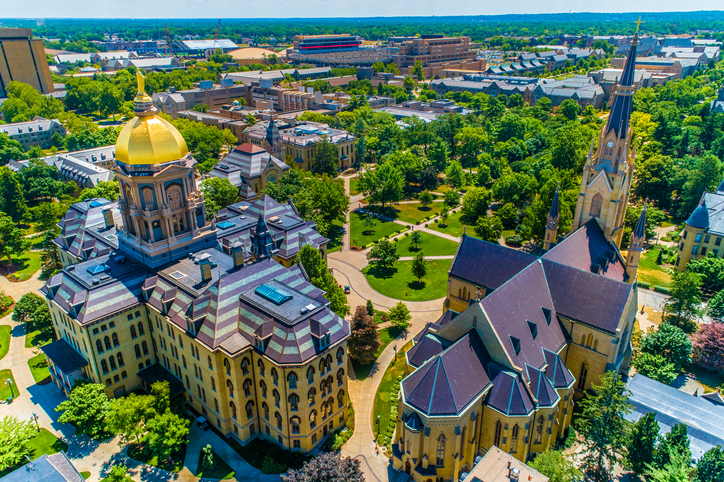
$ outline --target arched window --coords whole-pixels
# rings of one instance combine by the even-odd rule
[[[150,210],[154,209],[154,195],[153,190],[149,187],[144,187],[142,191],[145,209]]]
[[[294,372],[290,372],[288,376],[288,380],[289,388],[292,389],[296,389],[297,387],[297,376]]]
[[[280,396],[278,391],[274,389],[273,393],[273,397],[275,402],[275,405],[278,409],[280,406]]]
[[[593,339],[593,335],[591,334],[589,334],[587,340],[586,346],[591,347],[592,345]]]
[[[253,417],[253,413],[254,401],[249,400],[246,404],[245,407],[246,415],[247,419],[251,419]]]
[[[262,403],[262,408],[264,412],[264,418],[267,420],[269,420],[269,409],[267,404],[265,402]]]
[[[182,192],[180,186],[174,185],[167,190],[167,195],[171,209],[176,209],[182,207]]]
[[[441,433],[437,440],[436,463],[436,465],[440,467],[444,466],[445,450],[445,435]]]
[[[513,427],[511,435],[510,448],[510,452],[512,453],[517,453],[518,435],[519,431],[519,427],[516,423]]]
[[[294,434],[299,434],[300,432],[300,419],[295,416],[290,419],[290,421],[293,435]]]
[[[326,358],[326,363],[327,371],[330,371],[332,368],[332,355],[330,354],[328,354]]]
[[[231,410],[232,416],[232,418],[236,420],[237,418],[237,412],[235,404],[233,401],[230,401],[229,405]]]
[[[249,397],[251,394],[251,387],[252,383],[250,379],[246,379],[243,383],[243,392],[244,390],[245,397]]]
[[[265,366],[262,360],[260,359],[258,359],[257,363],[259,368],[259,372],[260,376],[265,376]]]
[[[121,367],[122,367],[125,365],[122,354],[121,352],[118,352],[116,356],[118,362],[118,366]]]
[[[345,398],[345,394],[344,390],[342,390],[338,392],[337,398],[338,404],[338,408],[342,408],[344,406]]]
[[[278,387],[278,374],[276,369],[274,368],[272,368],[271,373],[274,385],[277,385]]]
[[[209,369],[212,370],[213,370],[213,366],[212,359],[210,356],[207,356],[207,364]]]
[[[110,349],[112,348],[110,340],[108,336],[105,336],[104,339],[104,344],[106,349]]]
[[[140,358],[142,356],[141,353],[140,347],[137,343],[134,347],[135,354],[137,358]]]
[[[496,423],[495,429],[494,440],[494,445],[500,447],[501,438],[502,430],[502,425],[499,419]]]
[[[210,377],[212,391],[216,391],[216,385],[214,377]]]
[[[186,360],[184,355],[182,355],[182,363],[184,368],[188,367],[187,366]]]
[[[267,388],[266,384],[264,380],[261,380],[260,383],[260,387],[261,393],[264,398],[266,398]]]
[[[542,415],[538,418],[538,419],[535,431],[535,436],[534,443],[538,444],[541,443],[543,430],[544,419]]]
[[[588,368],[586,363],[585,363],[583,364],[582,364],[578,381],[577,388],[580,390],[585,390],[586,381]]]
[[[232,398],[234,398],[234,391],[233,384],[230,379],[229,381],[227,378],[226,385],[227,387],[229,392],[229,396]]]
[[[465,450],[465,446],[467,431],[467,427],[463,427],[462,430],[460,440],[459,455],[463,460],[464,458]]]
[[[316,410],[312,410],[309,415],[310,428],[311,427],[312,428],[316,427],[316,422],[317,414]]]
[[[111,370],[116,370],[117,368],[115,358],[111,355],[109,358],[109,363]]]
[[[307,371],[307,374],[308,384],[312,384],[314,380],[314,376],[315,372],[313,367],[309,367]]]
[[[130,333],[133,339],[137,337],[136,328],[134,325],[131,325],[130,328]]]
[[[326,381],[324,380],[323,379],[320,383],[320,393],[323,398],[326,394]]]
[[[294,411],[298,410],[299,401],[299,397],[295,394],[292,394],[289,396],[290,410]]]
[[[137,327],[138,325],[138,333],[141,335],[145,334],[144,333],[144,328],[142,322],[138,322]]]
[[[98,354],[103,353],[103,345],[100,339],[99,338],[96,342],[97,352],[100,353]]]
[[[249,360],[246,358],[244,358],[241,363],[242,374],[245,375],[247,375],[249,371]]]
[[[112,336],[113,346],[119,346],[120,344],[117,333],[113,333]]]
[[[308,402],[310,406],[313,405],[314,405],[315,401],[316,393],[316,389],[313,387],[309,390],[308,395]]]
[[[282,418],[279,412],[275,412],[276,425],[277,429],[282,429]]]
[[[600,217],[603,203],[603,199],[600,193],[596,193],[592,199],[590,211],[590,216],[595,217]]]
[[[147,343],[144,339],[141,344],[142,350],[144,355],[147,355],[149,352]]]
[[[344,376],[344,369],[339,369],[337,373],[337,378],[338,386],[340,386],[343,384]]]
[[[230,365],[228,359],[224,358],[223,364],[227,375],[230,375]]]
[[[104,374],[109,372],[107,361],[104,359],[102,359],[101,362],[101,367],[102,371]]]
[[[336,355],[338,365],[342,364],[343,362],[344,353],[341,347],[337,350]]]
[[[187,374],[185,377],[186,387],[189,388],[190,388],[190,384],[189,379]]]
[[[325,365],[325,361],[323,357],[320,361],[319,368],[320,374],[323,374],[324,372]]]

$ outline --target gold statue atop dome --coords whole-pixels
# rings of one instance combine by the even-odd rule
[[[151,97],[146,93],[145,88],[145,77],[141,74],[140,70],[136,70],[137,87],[138,85],[137,93],[134,99],[134,102],[152,102]]]

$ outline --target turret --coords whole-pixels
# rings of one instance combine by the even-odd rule
[[[628,282],[633,283],[635,279],[639,263],[646,237],[646,216],[647,206],[645,205],[643,209],[636,225],[632,233],[626,261],[626,270],[628,277]]]
[[[252,242],[252,253],[256,261],[271,258],[278,251],[262,214],[260,215],[257,221],[256,228],[251,240]]]
[[[559,225],[560,210],[559,191],[559,187],[557,187],[552,201],[550,210],[547,216],[544,244],[542,249],[546,250],[550,249],[551,245],[555,243],[557,238],[557,232]]]

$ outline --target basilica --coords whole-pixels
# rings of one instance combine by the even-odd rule
[[[537,256],[464,235],[450,269],[443,316],[418,334],[406,354],[406,376],[401,382],[397,421],[392,448],[393,465],[411,475],[417,482],[445,482],[464,478],[479,457],[495,446],[522,461],[553,447],[568,432],[575,402],[607,371],[627,374],[631,356],[631,340],[637,307],[636,274],[645,236],[645,208],[632,234],[626,257],[619,250],[635,161],[630,122],[637,37],[634,38],[605,128],[601,132],[595,152],[592,144],[584,169],[571,233],[561,237],[557,231],[560,217],[559,192],[555,194],[547,219],[543,250]]]
[[[151,98],[145,93],[143,77],[138,73],[138,92],[134,100],[135,116],[117,137],[115,171],[120,187],[120,200],[93,199],[74,204],[60,222],[61,234],[55,241],[64,269],[49,279],[41,291],[45,294],[58,340],[44,347],[53,381],[67,394],[78,379],[105,385],[108,396],[118,397],[161,380],[168,381],[173,396],[184,397],[189,407],[226,435],[244,444],[259,436],[291,450],[309,452],[321,443],[325,436],[345,425],[347,417],[347,340],[350,334],[350,323],[333,313],[323,291],[313,285],[301,265],[292,263],[299,250],[308,244],[325,257],[328,240],[319,234],[314,223],[302,219],[291,201],[281,204],[266,196],[228,206],[211,220],[195,180],[194,163],[181,134],[168,122],[157,116]]]

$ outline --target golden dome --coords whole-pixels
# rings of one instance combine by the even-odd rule
[[[150,97],[145,93],[143,76],[137,72],[138,92],[134,101],[137,115],[126,124],[117,138],[115,154],[117,161],[127,164],[136,165],[148,165],[166,163],[184,158],[189,152],[185,141],[179,131],[166,120],[155,116]]]

